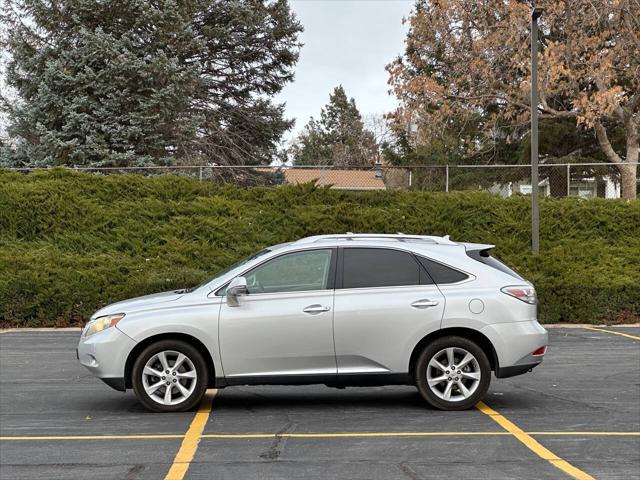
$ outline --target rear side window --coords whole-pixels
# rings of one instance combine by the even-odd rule
[[[373,248],[344,248],[343,253],[343,288],[358,288],[420,285],[420,267],[411,254],[396,250]]]
[[[426,270],[435,283],[440,285],[460,282],[468,278],[468,275],[457,270],[434,261],[427,258],[418,256],[418,260]]]

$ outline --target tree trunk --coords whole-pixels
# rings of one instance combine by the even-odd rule
[[[622,198],[627,199],[636,199],[637,189],[637,172],[639,156],[639,144],[637,131],[628,132],[627,143],[626,162],[631,163],[624,165],[617,165],[621,173]]]
[[[622,165],[618,165],[621,175],[622,198],[627,199],[636,199],[637,185],[637,169],[638,165],[637,161],[633,164]]]
[[[604,126],[597,120],[594,124],[595,130],[599,145],[609,160],[616,165],[621,174],[622,194],[622,198],[627,199],[636,199],[637,179],[637,172],[639,153],[639,138],[637,126],[634,122],[633,116],[629,115],[625,121],[625,126],[627,139],[626,146],[626,158],[623,165],[623,159],[615,152],[610,143]]]

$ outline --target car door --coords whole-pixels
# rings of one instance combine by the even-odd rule
[[[223,300],[219,320],[219,340],[223,369],[228,380],[239,379],[244,383],[270,381],[270,377],[322,375],[335,375],[337,370],[333,340],[333,303],[336,257],[335,248],[317,248],[286,253],[265,261],[243,275],[247,282],[248,295],[238,296],[238,306],[232,306]]]
[[[412,253],[398,249],[382,248],[345,247],[339,250],[339,270],[334,303],[334,331],[338,375],[407,373],[411,350],[427,334],[440,328],[445,305],[445,298],[420,265]]]

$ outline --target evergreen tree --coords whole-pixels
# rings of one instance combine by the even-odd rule
[[[325,133],[321,123],[311,118],[301,133],[295,141],[291,149],[291,155],[294,163],[298,165],[324,165],[332,163],[332,150],[327,141]]]
[[[283,118],[283,106],[272,103],[271,99],[293,76],[292,69],[298,58],[300,25],[291,13],[286,0],[159,0],[154,2],[107,0],[7,0],[0,19],[5,34],[0,45],[9,55],[6,71],[7,84],[17,92],[18,99],[11,101],[3,94],[2,106],[10,120],[9,133],[18,144],[18,158],[31,165],[128,165],[205,162],[228,164],[259,163],[268,161],[282,135],[293,123]]]
[[[318,165],[327,164],[341,167],[348,166],[370,166],[377,160],[377,147],[374,136],[369,130],[365,129],[363,121],[353,98],[348,99],[344,89],[341,85],[335,88],[329,99],[329,103],[321,110],[320,120],[311,119],[297,139],[292,149],[292,156],[296,164]]]

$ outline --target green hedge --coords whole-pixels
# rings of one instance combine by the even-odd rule
[[[310,185],[244,189],[232,186],[221,186],[177,176],[146,177],[134,175],[97,176],[56,170],[26,175],[2,171],[0,175],[0,320],[1,327],[80,325],[97,308],[128,297],[193,285],[234,261],[265,246],[315,234],[342,232],[398,232],[443,235],[448,234],[455,240],[497,244],[496,253],[536,285],[540,300],[540,319],[546,322],[595,322],[634,318],[640,313],[640,202],[604,200],[543,199],[541,203],[541,256],[533,257],[529,252],[529,200],[523,197],[501,198],[486,193],[364,192],[339,192]]]

